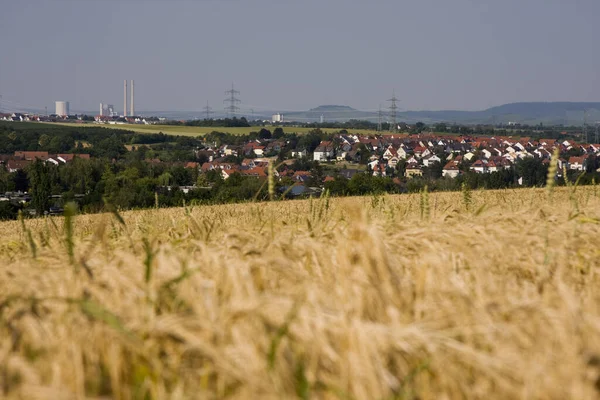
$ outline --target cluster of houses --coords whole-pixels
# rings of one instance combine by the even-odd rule
[[[37,159],[56,165],[65,164],[71,162],[76,157],[84,159],[90,159],[90,154],[50,154],[46,151],[15,151],[14,154],[0,154],[0,165],[4,165],[8,172],[16,172],[25,169],[26,167]]]
[[[454,178],[461,173],[461,167],[482,174],[496,172],[512,168],[515,162],[521,159],[532,157],[540,159],[545,163],[549,163],[555,148],[559,148],[561,154],[581,154],[559,159],[558,168],[582,171],[586,170],[588,157],[600,153],[600,145],[592,144],[579,144],[569,140],[543,139],[536,140],[526,137],[488,137],[442,136],[429,133],[422,133],[413,135],[397,134],[371,136],[339,134],[328,141],[321,141],[311,154],[304,148],[289,148],[284,140],[257,140],[236,146],[229,145],[211,146],[197,152],[197,156],[204,155],[207,160],[200,168],[204,172],[218,168],[226,180],[234,171],[244,175],[261,177],[265,176],[269,160],[285,150],[291,160],[296,158],[307,157],[322,163],[343,161],[353,163],[366,162],[368,166],[367,170],[375,176],[388,176],[395,173],[400,162],[404,163],[404,176],[408,178],[423,175],[423,169],[438,163],[442,168],[442,176]],[[222,162],[223,158],[230,155],[237,156],[254,157],[245,159],[240,165]],[[368,156],[365,160],[364,151]]]
[[[57,121],[72,122],[80,122],[84,121],[84,115],[61,116],[55,115],[48,115],[50,116],[25,113],[0,113],[0,121],[19,122],[53,122]],[[98,115],[94,117],[94,122],[98,124],[120,125],[125,124],[143,124],[148,125],[157,121],[166,119],[135,117],[103,116]]]
[[[98,124],[118,125],[129,124],[138,124],[149,125],[154,122],[149,119],[142,117],[136,116],[122,117],[118,116],[96,115],[94,118],[94,122]],[[163,117],[161,120],[165,120]]]
[[[562,155],[574,150],[582,155],[559,159],[557,167],[582,171],[586,169],[588,156],[600,153],[600,145],[590,144],[578,144],[573,141],[549,139],[532,140],[526,137],[519,138],[505,137],[472,137],[440,136],[432,134],[419,134],[417,135],[385,135],[373,137],[339,135],[332,141],[323,141],[315,150],[312,158],[316,161],[333,160],[355,160],[361,148],[368,150],[371,155],[368,162],[369,168],[375,176],[386,176],[386,172],[395,169],[400,161],[405,161],[404,175],[408,178],[423,175],[423,167],[429,167],[436,163],[443,165],[442,176],[454,178],[461,173],[460,165],[464,162],[468,163],[470,170],[476,173],[491,173],[511,168],[517,160],[532,157],[540,158],[545,163],[550,162],[554,149],[558,147]]]
[[[6,192],[0,195],[0,202],[9,202],[16,205],[25,204],[31,201],[31,196],[27,192],[18,191],[14,192]]]
[[[248,177],[265,178],[269,173],[269,164],[274,162],[283,151],[285,160],[279,169],[272,168],[273,174],[278,178],[288,177],[298,185],[303,185],[312,179],[311,171],[296,171],[289,168],[295,159],[305,158],[322,163],[350,163],[356,166],[340,170],[339,174],[349,179],[360,170],[356,165],[360,163],[368,165],[366,171],[374,176],[399,176],[400,170],[408,178],[424,175],[424,169],[434,166],[442,169],[442,176],[454,178],[468,169],[476,173],[484,174],[510,169],[518,160],[531,157],[539,158],[545,163],[549,163],[555,148],[559,149],[561,154],[576,154],[578,155],[558,159],[558,169],[586,171],[589,157],[600,153],[600,144],[579,144],[569,140],[541,139],[535,140],[525,137],[499,137],[442,136],[429,133],[413,134],[394,134],[373,136],[341,134],[333,135],[331,140],[321,141],[312,152],[305,148],[294,147],[285,139],[269,139],[255,140],[239,145],[224,144],[219,146],[207,143],[204,148],[195,150],[197,162],[187,162],[183,166],[204,173],[215,170],[226,180],[235,172]],[[89,154],[50,154],[44,151],[15,151],[14,154],[0,154],[0,163],[10,172],[21,170],[37,159],[57,165],[69,163],[76,157],[89,159]],[[232,156],[243,161],[233,163]],[[333,176],[326,176],[324,180],[333,180]],[[148,162],[162,162],[157,159]],[[403,169],[397,168],[401,162]]]
[[[33,115],[25,113],[0,113],[0,121],[21,122],[25,122],[34,121],[39,122],[50,121],[51,119],[50,117],[37,115]]]

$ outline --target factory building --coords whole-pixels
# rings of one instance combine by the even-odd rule
[[[61,116],[68,116],[69,114],[69,102],[65,101],[56,101],[55,104],[55,114]]]
[[[116,116],[117,114],[113,105],[112,104],[100,103],[100,116],[110,116],[108,117]]]

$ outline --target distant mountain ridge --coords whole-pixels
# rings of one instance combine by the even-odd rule
[[[600,121],[600,102],[520,102],[501,105],[478,111],[440,110],[442,111],[403,111],[397,113],[397,121],[411,123],[417,122],[434,123],[440,122],[470,124],[495,124],[512,122],[517,123],[535,125],[540,123],[556,125],[560,124],[569,125],[582,125],[584,120],[584,111],[587,112],[587,121],[590,125]],[[318,122],[322,116],[325,121],[346,121],[352,119],[364,119],[372,121],[378,121],[378,113],[358,110],[348,106],[332,105],[322,105],[304,112],[291,112],[285,114],[286,120],[302,122]],[[388,119],[387,112],[384,116],[384,121]]]
[[[438,111],[398,111],[396,121],[408,123],[423,122],[428,124],[441,122],[463,124],[506,124],[510,122],[533,125],[542,123],[548,125],[584,125],[584,110],[588,114],[585,118],[590,126],[600,122],[600,102],[516,102],[493,107],[479,111],[442,110]],[[344,105],[322,105],[305,111],[283,112],[285,121],[304,123],[320,122],[321,116],[325,122],[343,122],[353,119],[377,122],[379,118],[378,113],[373,111],[363,111]],[[177,120],[200,119],[204,118],[204,113],[200,111],[139,111],[140,115],[161,117]],[[237,115],[241,117],[271,120],[272,115],[279,111],[275,110],[252,114],[248,113]],[[388,113],[384,108],[382,119],[383,123],[388,121]],[[218,113],[212,116],[219,119],[225,117],[226,113]],[[95,116],[94,112],[75,111],[74,112]],[[32,109],[23,111],[35,113],[41,111]]]

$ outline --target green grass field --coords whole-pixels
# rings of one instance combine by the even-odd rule
[[[161,132],[166,134],[188,136],[195,136],[207,134],[213,131],[225,132],[235,134],[245,134],[262,129],[256,126],[248,127],[200,127],[184,126],[162,125],[142,125],[127,124],[117,126],[122,129],[126,129],[138,132],[151,133],[157,133]],[[286,133],[307,133],[314,128],[298,127],[282,127]],[[367,134],[375,134],[375,131],[367,130],[349,129],[348,133]],[[323,131],[328,132],[337,132],[341,129],[331,128],[324,128]],[[266,126],[266,128],[272,131],[277,127],[274,126]]]
[[[223,132],[242,135],[262,129],[256,126],[248,127],[197,127],[187,126],[165,125],[140,125],[134,124],[112,125],[79,124],[71,123],[44,123],[50,125],[81,126],[99,126],[107,128],[129,130],[144,133],[162,133],[171,135],[192,136],[198,136],[207,134],[213,131]],[[285,133],[306,133],[313,129],[304,127],[283,127]],[[372,130],[348,129],[349,133],[363,134],[367,135],[378,133]],[[333,128],[323,128],[322,130],[326,132],[337,132],[341,129]],[[266,128],[272,131],[275,129],[275,126],[266,126]]]

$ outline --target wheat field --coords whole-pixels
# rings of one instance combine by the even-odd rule
[[[571,188],[533,189],[383,196],[178,208],[5,222],[0,225],[0,398],[14,399],[482,399],[594,399],[600,397],[600,252],[597,242],[600,231],[600,198],[595,187]]]

